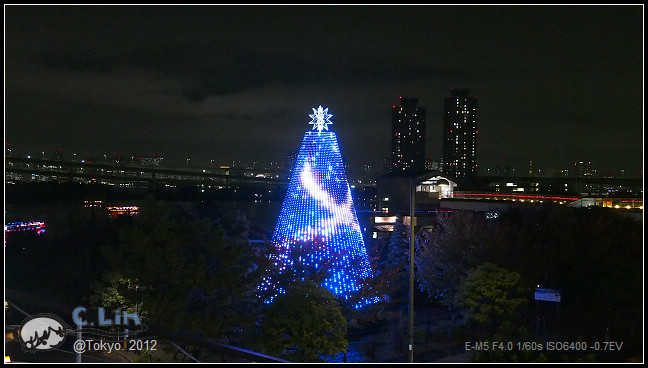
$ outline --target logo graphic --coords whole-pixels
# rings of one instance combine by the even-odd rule
[[[129,320],[132,320],[135,325],[141,325],[141,321],[137,313],[129,313],[125,311],[123,313],[118,309],[114,311],[114,323],[112,319],[106,319],[106,314],[105,309],[100,307],[98,310],[98,322],[99,326],[109,326],[120,325],[129,326]],[[80,314],[85,312],[88,310],[84,307],[80,306],[74,309],[72,316],[73,321],[79,326],[94,326],[94,322],[89,322],[81,318]]]
[[[43,313],[27,317],[23,322],[17,336],[25,352],[42,352],[57,349],[64,343],[67,334],[79,333],[78,338],[82,332],[85,340],[76,340],[75,345],[75,351],[84,353],[85,347],[77,351],[77,343],[90,345],[93,341],[98,344],[96,350],[100,350],[109,343],[130,341],[135,342],[132,338],[137,338],[138,334],[147,330],[146,325],[142,324],[137,313],[122,312],[118,310],[114,311],[114,320],[106,317],[105,308],[98,308],[98,323],[100,327],[117,326],[129,326],[130,321],[142,329],[131,331],[125,329],[123,334],[110,332],[86,326],[94,326],[96,322],[89,322],[79,316],[88,310],[84,307],[78,306],[72,313],[72,318],[79,328],[72,330],[59,316],[48,313]],[[116,349],[112,343],[110,350]]]
[[[38,314],[26,318],[23,322],[20,329],[19,338],[21,344],[24,350],[28,352],[45,351],[56,349],[64,343],[66,335],[66,331],[70,329],[58,316],[51,314]]]

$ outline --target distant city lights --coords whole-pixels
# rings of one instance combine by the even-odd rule
[[[133,215],[139,212],[139,206],[107,206],[106,208],[109,212],[111,216],[122,215],[124,214],[129,215]]]
[[[30,221],[28,222],[14,222],[6,223],[4,227],[5,235],[4,244],[5,248],[7,244],[7,237],[8,233],[20,231],[35,231],[39,235],[43,234],[46,230],[45,222],[41,221]]]
[[[531,199],[539,199],[560,200],[575,201],[581,199],[574,197],[558,197],[550,196],[528,195],[501,194],[489,193],[459,193],[455,192],[454,196],[475,196],[498,197],[503,197]]]
[[[29,222],[13,222],[5,224],[5,232],[22,231],[26,231],[35,230],[40,234],[46,230],[45,222],[39,221],[31,221]]]

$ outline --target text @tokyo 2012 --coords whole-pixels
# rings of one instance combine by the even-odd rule
[[[153,339],[148,340],[144,339],[140,339],[120,341],[109,341],[103,340],[81,339],[75,341],[73,345],[73,350],[77,353],[83,353],[91,351],[100,351],[110,353],[116,351],[156,351],[157,341]]]
[[[622,350],[623,342],[613,341],[593,341],[589,342],[581,341],[576,342],[564,341],[532,342],[524,341],[509,342],[497,341],[478,341],[476,342],[465,342],[465,350],[468,351],[618,351]]]

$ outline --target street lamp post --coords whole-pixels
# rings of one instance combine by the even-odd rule
[[[414,207],[415,203],[415,197],[416,183],[413,178],[410,178],[410,227],[409,274],[409,362],[414,363],[414,288],[414,245],[415,211]]]
[[[415,198],[416,188],[419,183],[429,177],[429,174],[424,174],[410,177],[410,235],[409,264],[409,362],[414,363],[414,274],[414,258],[415,254],[414,250],[415,232],[416,221],[415,212]]]

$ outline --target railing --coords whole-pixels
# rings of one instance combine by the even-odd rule
[[[179,347],[178,343],[220,353],[229,356],[253,362],[277,362],[284,363],[288,361],[249,350],[244,349],[219,342],[215,340],[196,336],[189,333],[170,330],[153,325],[147,323],[148,332],[155,335],[156,337],[165,339],[176,347]],[[69,305],[28,293],[5,289],[5,300],[10,306],[26,316],[30,315],[29,310],[32,314],[45,313],[50,313],[64,315],[71,315],[76,306]],[[178,350],[191,359],[195,361],[198,360],[184,349]]]
[[[535,195],[513,194],[478,192],[461,192],[455,191],[453,197],[455,199],[477,199],[486,200],[490,199],[495,200],[507,200],[524,201],[537,202],[550,201],[562,203],[568,203],[581,199],[577,197],[556,196],[548,195]]]
[[[63,178],[75,178],[132,182],[170,182],[174,183],[211,181],[227,185],[236,184],[286,185],[285,173],[275,170],[199,168],[170,168],[135,165],[124,165],[104,163],[89,163],[18,158],[14,157],[5,157],[5,173],[28,175],[53,176]]]

